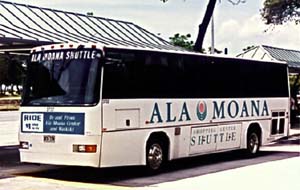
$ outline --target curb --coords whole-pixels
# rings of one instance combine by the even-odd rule
[[[0,111],[7,111],[18,110],[20,105],[20,100],[21,102],[20,98],[0,98]]]

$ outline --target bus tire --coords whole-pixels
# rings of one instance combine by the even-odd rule
[[[164,147],[162,141],[161,141],[158,139],[150,139],[147,144],[146,151],[146,163],[147,169],[149,173],[155,173],[159,172],[166,160],[166,156]]]
[[[256,156],[258,154],[260,147],[260,133],[256,130],[250,130],[247,135],[247,147],[246,151],[248,156],[253,157],[251,156]]]

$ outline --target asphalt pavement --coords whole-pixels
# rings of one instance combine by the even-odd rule
[[[300,175],[300,136],[296,134],[263,148],[259,156],[255,158],[246,158],[237,153],[232,152],[215,154],[173,161],[162,173],[152,176],[145,175],[141,169],[132,167],[118,168],[98,169],[83,167],[57,167],[41,165],[19,164],[17,158],[13,157],[17,153],[14,147],[7,147],[1,150],[12,155],[7,157],[1,161],[7,162],[0,167],[0,173],[6,172],[5,176],[0,177],[0,190],[47,190],[51,189],[60,190],[96,190],[115,189],[119,190],[126,189],[149,190],[208,190],[219,189],[242,190],[262,189],[283,190],[281,189],[291,190],[300,189],[300,185],[299,181]],[[16,167],[13,163],[17,163]],[[6,174],[10,172],[10,176]]]
[[[51,189],[62,190],[119,189],[128,189],[151,190],[161,189],[166,190],[175,190],[179,189],[196,190],[228,189],[233,190],[249,190],[253,188],[279,190],[285,189],[289,190],[300,189],[300,185],[299,181],[300,175],[300,124],[296,124],[291,127],[288,137],[264,147],[259,157],[254,159],[246,159],[238,154],[226,153],[207,155],[196,158],[183,159],[171,162],[165,170],[160,174],[153,176],[148,176],[143,173],[142,168],[134,167],[99,169],[80,167],[64,167],[44,165],[26,164],[19,163],[19,154],[17,146],[4,146],[0,147],[0,190],[47,190]]]
[[[17,145],[19,144],[18,139],[18,134],[20,122],[20,112],[18,111],[0,111],[0,147],[2,146],[6,146]]]

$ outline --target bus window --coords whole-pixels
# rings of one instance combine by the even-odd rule
[[[28,64],[28,76],[25,86],[22,104],[23,106],[38,105],[70,105],[93,104],[99,101],[99,81],[99,59],[71,59],[69,60],[57,57],[49,58],[42,58],[38,61],[33,61]],[[58,52],[62,52],[61,50],[54,52],[43,52],[41,57],[46,55],[53,56]],[[66,53],[67,55],[67,51],[62,51]]]

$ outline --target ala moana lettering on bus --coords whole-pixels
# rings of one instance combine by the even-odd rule
[[[40,52],[32,54],[31,58],[31,62],[48,61],[66,60],[83,59],[95,59],[97,54],[97,51],[93,50],[81,50],[77,51],[73,50],[74,51],[69,50],[71,51],[63,51],[45,52]]]
[[[266,100],[253,100],[247,101],[245,100],[240,103],[234,100],[228,101],[227,99],[222,101],[212,101],[212,105],[209,107],[212,107],[212,120],[219,119],[229,119],[227,118],[234,119],[240,117],[242,118],[247,117],[256,117],[269,116],[269,110],[268,105]],[[191,113],[193,113],[197,115],[196,112],[197,111],[191,112],[185,101],[184,101],[179,109],[180,111],[178,115],[174,115],[173,104],[172,102],[166,102],[164,107],[166,115],[161,114],[161,106],[156,102],[153,107],[150,121],[149,123],[175,122],[190,121],[191,119]],[[207,118],[201,118],[197,118],[202,121]],[[197,110],[194,106],[192,110]]]

